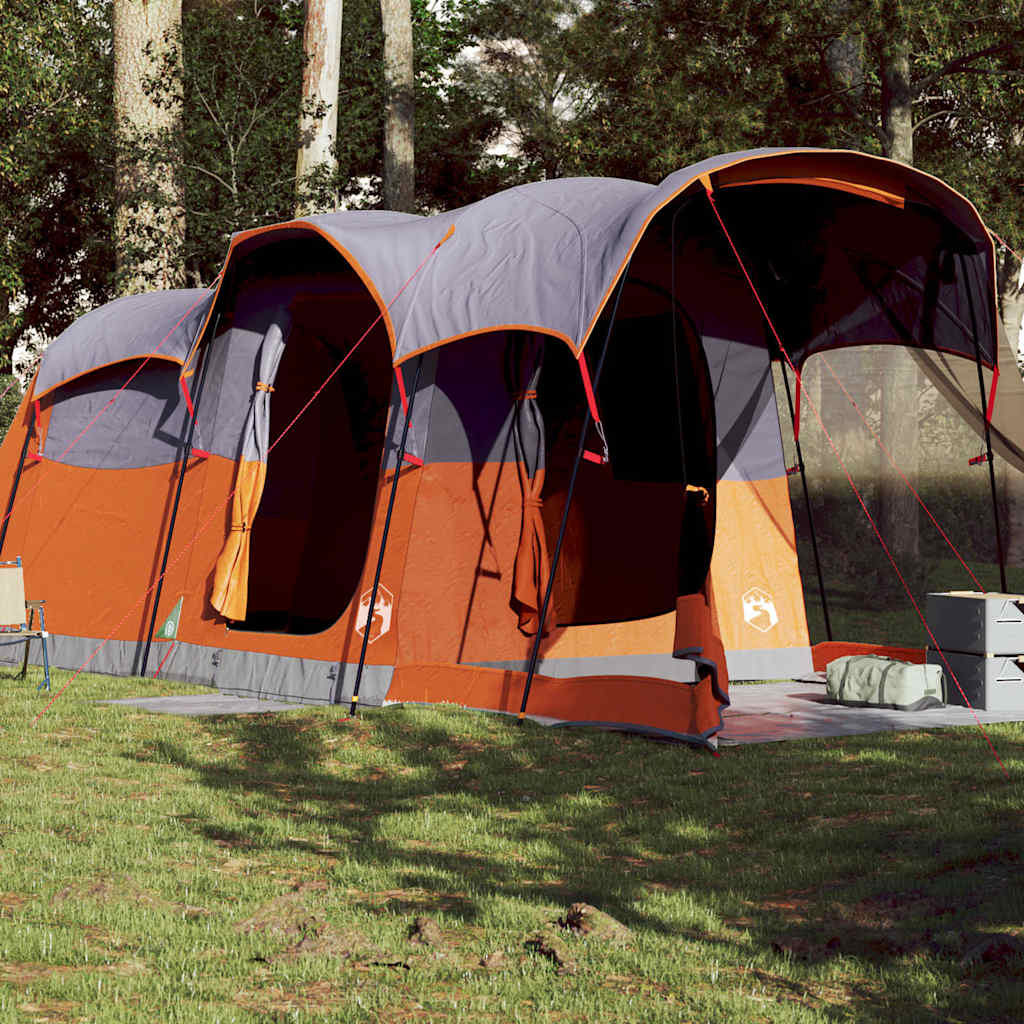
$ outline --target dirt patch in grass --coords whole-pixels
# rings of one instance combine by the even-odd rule
[[[417,916],[411,927],[409,937],[411,942],[418,945],[431,946],[442,946],[446,944],[444,936],[436,922],[431,918],[424,916]]]
[[[131,879],[98,878],[66,886],[52,897],[51,906],[58,909],[70,902],[76,903],[84,901],[110,903],[127,902],[164,913],[191,918],[207,916],[210,912],[203,907],[171,902],[140,886]]]
[[[316,933],[310,932],[272,958],[272,962],[297,960],[307,956],[325,956],[337,961],[350,961],[357,965],[397,967],[408,967],[408,962],[403,958],[397,957],[380,948],[355,928],[336,929],[329,924],[323,924]]]
[[[11,912],[18,909],[23,906],[29,901],[29,897],[19,893],[11,892],[6,893],[0,893],[0,917],[8,917],[12,916]]]
[[[297,941],[306,937],[320,935],[327,925],[326,920],[309,908],[305,894],[314,889],[322,889],[326,883],[300,883],[291,891],[273,899],[259,908],[254,914],[234,926],[242,934],[263,933],[280,939]]]
[[[269,958],[269,962],[292,961],[309,956],[322,956],[341,961],[350,961],[357,965],[376,966],[406,966],[404,959],[383,950],[355,928],[335,928],[319,913],[309,906],[308,899],[310,893],[327,890],[327,883],[321,880],[297,884],[291,891],[268,901],[248,918],[236,924],[235,929],[245,934],[260,933],[288,942],[284,949]]]
[[[47,761],[39,755],[31,755],[29,756],[16,758],[14,763],[22,767],[42,772],[48,772],[53,770],[60,766]]]
[[[295,990],[289,990],[274,986],[262,987],[256,990],[240,990],[234,997],[234,1002],[239,1006],[257,1014],[324,1014],[336,1008],[345,993],[341,987],[329,981],[322,980]]]
[[[64,1000],[51,1000],[35,1003],[26,1002],[18,1005],[18,1010],[35,1024],[55,1024],[86,1019],[77,1014],[78,1004]]]
[[[94,974],[98,973],[125,976],[135,976],[148,973],[147,965],[137,960],[126,960],[111,964],[72,965],[34,962],[8,962],[0,963],[0,982],[17,986],[27,986],[54,977],[85,973]]]
[[[432,892],[421,888],[400,888],[370,892],[352,889],[346,890],[345,895],[351,902],[374,908],[382,908],[387,906],[390,911],[401,913],[411,913],[427,911],[437,911],[467,914],[473,907],[473,902],[467,894],[457,893]]]
[[[255,859],[240,857],[229,857],[219,864],[213,866],[213,870],[220,873],[234,876],[247,875],[265,868],[265,862]]]
[[[968,893],[955,900],[947,899],[930,895],[919,889],[887,892],[861,900],[844,915],[852,922],[860,926],[875,930],[889,930],[896,929],[913,921],[931,921],[940,925],[942,917],[951,917],[977,906],[979,902],[977,898]]]

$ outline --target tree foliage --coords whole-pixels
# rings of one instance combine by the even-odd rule
[[[53,0],[45,4],[0,4],[0,99],[5,113],[0,123],[0,296],[0,368],[9,368],[14,346],[55,335],[80,312],[106,298],[113,261],[111,230],[113,174],[112,100],[109,8],[104,4],[72,0]]]
[[[462,204],[525,180],[574,174],[618,176],[652,181],[712,153],[764,145],[826,145],[885,152],[885,67],[897,43],[905,51],[914,122],[914,161],[970,196],[995,229],[1019,248],[1024,240],[1024,88],[1019,11],[1008,0],[950,0],[807,0],[769,4],[733,0],[412,0],[415,63],[416,202],[423,212]],[[53,337],[78,311],[110,295],[114,156],[111,102],[110,0],[52,0],[45,4],[7,4],[0,8],[0,94],[7,114],[0,128],[0,206],[4,227],[0,279],[0,370],[14,343],[34,331]],[[178,158],[186,208],[185,253],[189,284],[209,280],[218,270],[232,232],[291,217],[295,207],[295,158],[301,89],[303,6],[301,0],[185,0],[182,29],[183,158]],[[335,169],[326,165],[302,184],[312,205],[375,206],[381,202],[385,89],[379,0],[346,0]],[[166,158],[154,140],[150,160]]]

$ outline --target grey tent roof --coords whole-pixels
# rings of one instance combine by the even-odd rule
[[[525,328],[560,336],[577,352],[583,348],[615,284],[655,215],[688,189],[703,189],[703,179],[736,184],[766,180],[805,181],[812,176],[841,185],[846,179],[863,182],[866,191],[912,197],[935,208],[973,242],[982,258],[992,300],[984,311],[988,320],[979,331],[984,358],[995,352],[994,265],[991,241],[979,216],[968,201],[934,177],[893,161],[850,151],[779,148],[719,155],[671,174],[656,186],[622,179],[574,178],[549,180],[515,187],[452,212],[423,218],[385,213],[343,212],[316,216],[237,235],[227,262],[237,248],[271,242],[282,233],[312,231],[328,239],[355,268],[385,314],[397,364],[426,349],[469,335],[497,329]],[[454,232],[435,253],[431,252],[453,226]]]
[[[933,210],[967,238],[969,264],[953,286],[960,293],[940,296],[941,315],[908,326],[909,333],[929,336],[914,343],[972,357],[976,334],[983,361],[993,364],[996,350],[995,270],[992,243],[973,205],[936,178],[894,161],[848,151],[812,149],[765,149],[717,156],[671,174],[658,185],[608,178],[575,178],[544,181],[515,187],[450,213],[427,217],[378,211],[349,211],[315,216],[240,233],[232,239],[225,270],[243,253],[281,240],[315,234],[329,241],[353,267],[383,312],[397,364],[422,351],[473,334],[500,329],[528,329],[560,337],[578,353],[586,343],[616,283],[656,215],[688,190],[699,197],[707,182],[723,195],[731,186],[782,182],[827,184],[898,205],[908,198]],[[53,344],[43,359],[37,395],[92,368],[150,353],[173,327],[158,354],[180,362],[196,332],[197,317],[211,313],[209,300],[202,300],[176,328],[176,319],[202,296],[200,292],[169,292],[121,299],[80,319]],[[881,290],[861,333],[890,321],[889,332],[899,337],[900,303],[921,305],[915,295],[926,294],[928,282],[915,280],[907,288]],[[972,333],[962,309],[972,303],[978,308],[977,329]],[[776,222],[772,241],[787,234]],[[833,341],[826,333],[816,347],[828,347]],[[925,265],[913,271],[919,276],[931,272]]]
[[[57,387],[98,368],[127,360],[150,356],[182,364],[212,306],[214,291],[207,289],[189,289],[156,292],[123,297],[96,309],[79,318],[49,345],[42,357],[33,397],[38,398]]]

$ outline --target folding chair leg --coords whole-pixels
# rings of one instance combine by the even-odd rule
[[[27,674],[27,670],[30,651],[30,644],[31,638],[26,638],[23,661],[20,678],[24,679]],[[30,609],[29,613],[28,628],[31,629],[34,622],[34,609]]]
[[[41,638],[42,649],[43,653],[44,673],[44,681],[39,684],[37,691],[45,688],[49,692],[51,688],[50,681],[50,673],[47,646],[47,638],[44,630],[44,634]]]

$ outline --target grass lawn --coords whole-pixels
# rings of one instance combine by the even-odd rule
[[[508,1021],[879,1022],[1024,1020],[1024,725],[993,726],[990,731],[1013,780],[1006,783],[976,730],[947,730],[729,748],[722,756],[627,735],[518,726],[505,718],[438,708],[373,709],[350,721],[336,708],[311,708],[276,716],[185,719],[96,704],[98,698],[191,692],[180,685],[82,676],[34,727],[43,700],[28,683],[0,673],[4,736],[0,757],[0,1021]],[[555,923],[579,900],[621,922],[582,936]]]
[[[927,633],[905,592],[899,587],[897,578],[890,568],[884,570],[888,590],[881,594],[856,573],[830,572],[826,579],[826,591],[834,639],[839,640],[889,644],[923,648],[931,643]],[[951,558],[922,560],[922,578],[912,589],[923,615],[926,611],[927,593],[977,589],[961,564]],[[808,546],[807,551],[800,549],[804,595],[811,643],[827,640],[814,565]],[[993,590],[999,590],[998,564],[974,561],[971,567],[984,585]],[[1011,593],[1024,593],[1024,568],[1007,567],[1007,585]]]

